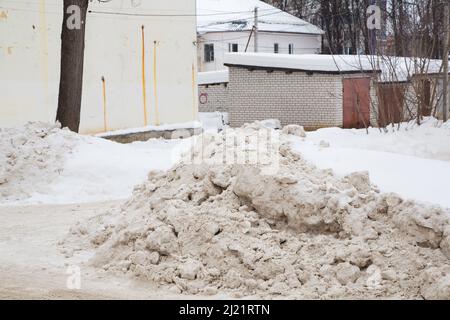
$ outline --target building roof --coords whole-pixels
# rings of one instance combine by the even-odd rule
[[[260,53],[234,53],[225,55],[225,65],[256,67],[292,70],[322,73],[350,73],[373,72],[372,66],[366,61],[360,61],[360,63],[350,63],[345,57],[351,57],[349,56],[338,56],[313,54],[299,55]]]
[[[229,74],[228,70],[220,70],[222,71],[203,72],[199,72],[198,75],[198,84],[201,85],[207,85],[224,83],[228,83],[229,81]]]
[[[259,0],[197,0],[197,31],[200,33],[217,32],[248,31],[252,29],[254,24],[254,10],[257,6],[259,11],[258,28],[259,31],[268,32],[277,32],[309,34],[320,35],[324,33],[321,29],[303,20]]]
[[[320,55],[316,54],[296,55],[281,54],[259,53],[227,53],[224,62],[226,66],[241,66],[270,69],[281,69],[302,71],[309,72],[338,74],[345,73],[366,73],[381,72],[380,82],[405,82],[410,80],[414,76],[425,74],[435,74],[441,72],[442,60],[436,60],[415,58],[382,56],[352,55]]]

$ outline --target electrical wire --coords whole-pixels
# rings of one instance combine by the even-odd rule
[[[102,11],[88,10],[88,13],[111,15],[136,16],[161,17],[197,17],[220,16],[226,15],[245,14],[249,14],[253,12],[253,10],[239,11],[226,11],[214,10],[214,13],[210,13],[200,14],[196,13],[188,14],[165,14],[143,13],[129,13],[113,11]],[[1,5],[0,8],[6,10],[19,11],[42,12],[36,9],[24,8],[13,7],[9,5],[5,6]],[[16,4],[31,5],[39,5],[36,3],[20,1],[12,1],[4,0],[4,2],[8,2]],[[260,11],[268,11],[275,12],[280,10],[276,8],[271,9],[264,9]],[[50,5],[55,7],[60,5],[50,3],[46,5]],[[59,11],[57,12],[44,11],[44,13],[59,13]],[[99,1],[100,2],[110,2],[108,1]],[[201,11],[206,9],[197,9]],[[120,8],[113,8],[116,9],[122,9]]]
[[[220,13],[202,14],[158,14],[136,13],[114,12],[88,10],[89,13],[98,14],[110,15],[127,16],[148,17],[194,17],[215,16],[221,16],[230,14],[230,15],[234,14],[249,13],[253,11],[247,11],[225,12]]]

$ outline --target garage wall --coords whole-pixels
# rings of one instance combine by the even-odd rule
[[[199,112],[226,112],[229,99],[228,90],[228,83],[220,83],[222,84],[200,85],[199,88]]]
[[[230,115],[230,122],[232,126],[240,126],[245,123],[272,118],[280,119],[282,125],[299,124],[308,129],[315,129],[325,127],[339,127],[343,126],[342,81],[341,76],[337,75],[315,74],[311,76],[303,72],[294,72],[257,70],[251,71],[245,68],[235,67],[230,67],[229,97],[230,101],[228,111]]]

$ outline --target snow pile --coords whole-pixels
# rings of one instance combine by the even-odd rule
[[[296,136],[302,138],[306,138],[306,133],[304,129],[304,127],[297,125],[288,125],[283,128],[283,132],[284,134]]]
[[[265,128],[260,124],[253,124],[240,129],[228,130],[221,134],[205,134],[202,141],[177,165],[168,172],[150,172],[147,181],[135,189],[133,197],[116,213],[102,216],[73,227],[65,245],[85,243],[80,250],[94,249],[95,255],[91,262],[96,267],[140,277],[171,288],[173,292],[207,295],[230,292],[238,296],[258,295],[262,297],[282,296],[300,298],[374,298],[378,297],[419,298],[450,298],[450,260],[450,221],[444,209],[424,206],[403,200],[394,194],[382,194],[371,184],[367,173],[355,173],[342,178],[336,176],[329,170],[319,170],[290,149],[288,136],[281,134],[277,142],[275,131]],[[237,154],[238,141],[247,141],[247,148]],[[233,154],[235,162],[228,161]],[[236,157],[245,159],[238,162]]]
[[[0,203],[12,205],[33,204],[58,204],[79,203],[126,199],[131,196],[134,186],[145,181],[149,170],[168,170],[180,159],[182,154],[191,148],[196,138],[174,140],[152,139],[146,142],[137,142],[130,144],[121,144],[95,137],[78,135],[67,130],[61,130],[59,126],[40,123],[30,123],[23,127],[7,129],[0,129]]]
[[[281,122],[277,119],[269,119],[261,121],[260,122],[264,128],[274,129],[277,130],[282,129],[282,127]]]
[[[182,154],[191,147],[194,142],[195,138],[179,140],[152,139],[146,142],[135,142],[131,144],[121,144],[103,139],[85,136],[74,149],[72,155],[67,159],[61,172],[48,188],[36,191],[25,203],[63,204],[72,203],[82,203],[128,199],[132,194],[134,186],[145,181],[150,170],[168,170],[180,159]]]
[[[17,128],[0,128],[0,202],[8,202],[22,200],[28,198],[37,190],[44,191],[58,176],[61,172],[66,158],[77,144],[79,139],[76,135],[67,130],[61,130],[57,124],[53,125],[41,123],[29,123],[23,127]]]
[[[294,147],[306,160],[311,162],[323,169],[333,169],[337,174],[346,175],[356,171],[369,171],[372,181],[384,192],[395,192],[406,198],[436,204],[450,208],[450,199],[448,192],[450,185],[450,131],[448,126],[450,122],[444,124],[435,118],[426,118],[419,127],[414,121],[410,123],[403,123],[399,126],[389,127],[386,132],[376,128],[369,128],[369,135],[365,130],[332,128],[322,129],[313,132],[309,132],[306,139],[291,137]]]
[[[202,113],[202,111],[199,115],[200,122],[202,123],[203,132],[215,132],[215,133],[219,132],[225,128],[229,123],[228,119],[229,117],[228,113],[220,112],[208,112]]]

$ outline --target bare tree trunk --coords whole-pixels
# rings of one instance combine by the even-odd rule
[[[62,42],[61,49],[61,66],[60,81],[57,116],[56,120],[60,122],[63,127],[67,127],[74,132],[79,132],[82,92],[84,58],[86,17],[89,0],[64,0],[64,15],[61,38]],[[76,27],[78,18],[82,19],[78,22],[79,28]],[[79,10],[78,12],[74,6],[78,6]]]

